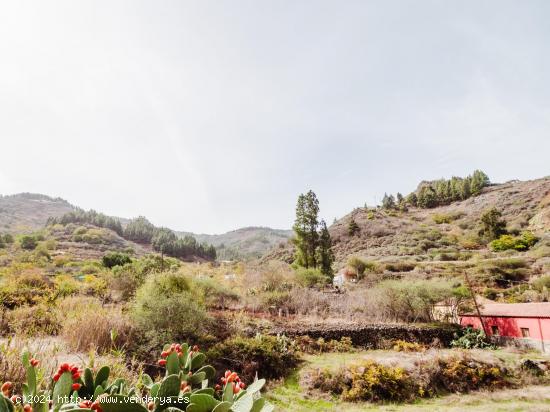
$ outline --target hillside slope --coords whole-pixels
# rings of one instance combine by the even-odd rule
[[[49,217],[59,217],[67,213],[76,209],[76,208],[64,199],[50,197],[46,195],[31,193],[20,193],[18,194],[0,196],[0,231],[9,232],[29,232],[43,227]]]
[[[222,260],[229,259],[242,259],[257,258],[261,256],[269,250],[278,245],[285,242],[292,236],[293,232],[289,230],[274,229],[266,227],[245,227],[222,234],[211,235],[205,234],[196,234],[184,232],[176,232],[181,236],[189,234],[193,236],[200,242],[206,242],[215,246],[218,253],[218,258]]]
[[[357,208],[331,225],[329,229],[332,239],[337,266],[341,266],[351,255],[378,260],[389,260],[402,257],[415,257],[419,258],[447,251],[459,251],[479,248],[472,241],[479,228],[479,221],[483,212],[493,206],[501,211],[510,231],[530,230],[541,237],[550,237],[550,177],[528,181],[513,181],[486,187],[480,195],[445,206],[429,209],[411,208],[407,211],[387,210],[379,208]],[[274,259],[292,261],[293,247],[288,243],[284,248],[273,249],[261,259],[264,261]],[[360,229],[353,235],[348,233],[348,225],[353,218]],[[436,223],[438,216],[443,217],[450,222],[440,224]]]
[[[40,229],[44,227],[49,217],[60,217],[69,212],[79,209],[64,199],[51,197],[43,194],[25,193],[0,196],[0,232],[19,233],[29,233]],[[204,242],[214,245],[218,250],[218,256],[220,260],[231,259],[246,259],[259,257],[275,246],[285,242],[292,236],[292,231],[286,230],[273,229],[266,227],[246,227],[225,233],[216,235],[202,234],[180,231],[174,231],[179,236],[191,235],[200,243]],[[125,227],[131,219],[117,217]]]
[[[431,249],[449,246],[443,237],[450,236],[457,239],[457,249],[468,249],[467,240],[477,232],[481,216],[485,210],[495,207],[501,211],[510,231],[530,230],[541,237],[550,231],[550,177],[528,181],[514,181],[488,187],[478,196],[462,201],[431,209],[410,208],[407,212],[377,210],[361,208],[356,209],[333,224],[329,229],[333,240],[335,254],[339,261],[352,254],[360,254],[366,256],[391,256],[418,255]],[[348,233],[348,225],[352,217],[359,226],[359,232],[353,236]],[[452,219],[450,223],[436,224],[438,215]],[[442,236],[438,239],[439,235],[430,231],[439,232]]]

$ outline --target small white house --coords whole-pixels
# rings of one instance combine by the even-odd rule
[[[353,283],[357,282],[357,275],[352,269],[348,268],[341,268],[335,275],[333,279],[333,285],[336,287],[341,287],[345,285],[347,283]]]

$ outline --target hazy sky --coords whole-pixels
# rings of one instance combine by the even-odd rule
[[[385,191],[409,193],[420,180],[467,174],[476,168],[484,169],[493,181],[536,178],[550,174],[550,1],[387,1],[215,0],[182,1],[42,1],[13,0],[0,2],[0,193],[35,192],[60,196],[79,206],[125,217],[145,215],[155,224],[181,230],[214,233],[249,225],[291,227],[297,195],[311,188],[319,195],[322,215],[330,222],[358,206],[379,201]]]

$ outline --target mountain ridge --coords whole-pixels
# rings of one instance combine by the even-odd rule
[[[444,237],[452,237],[457,241],[456,250],[467,250],[467,239],[476,233],[482,213],[493,206],[500,210],[511,232],[529,230],[542,237],[550,237],[550,176],[523,181],[514,180],[503,183],[487,185],[479,195],[445,205],[429,208],[409,207],[407,211],[386,210],[381,207],[357,207],[328,227],[332,238],[337,265],[342,266],[350,256],[355,255],[365,258],[388,259],[410,258],[427,252],[431,247],[434,251],[446,249]],[[282,260],[290,263],[293,259],[293,247],[289,242],[285,247],[273,249],[262,257],[262,261],[272,260]],[[437,215],[450,217],[451,222],[439,224],[435,222]],[[353,220],[359,228],[355,234],[349,234],[349,223]],[[426,249],[421,254],[419,248]]]
[[[69,212],[80,209],[61,197],[54,197],[38,193],[23,192],[9,195],[0,195],[0,232],[21,233],[27,233],[45,227],[48,217],[60,217]],[[237,258],[244,259],[259,257],[272,247],[282,241],[286,241],[292,234],[291,230],[275,229],[263,226],[249,226],[218,234],[198,234],[191,232],[170,229],[179,237],[190,235],[196,238],[198,242],[206,242],[220,248],[220,259],[233,259]],[[131,219],[120,217],[113,217],[120,221],[123,226],[127,225]]]

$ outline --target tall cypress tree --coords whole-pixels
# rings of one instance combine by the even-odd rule
[[[298,198],[296,209],[296,216],[295,221],[293,228],[295,235],[293,241],[296,247],[296,263],[300,266],[308,267],[308,251],[306,239],[307,235],[307,231],[305,215],[305,209],[306,207],[305,196],[301,193]]]
[[[295,234],[294,242],[297,250],[296,257],[296,263],[301,266],[308,268],[313,268],[317,267],[316,251],[319,241],[319,235],[318,231],[319,223],[318,219],[319,207],[319,202],[314,192],[310,190],[305,194],[299,194],[296,210],[296,218],[293,227]]]
[[[316,254],[316,250],[318,245],[319,237],[318,229],[319,225],[318,215],[319,213],[319,202],[314,192],[310,190],[306,195],[306,215],[305,213],[307,232],[308,258],[309,258],[308,267],[317,267]]]
[[[320,232],[319,239],[318,254],[317,260],[320,266],[320,269],[322,273],[331,278],[333,277],[332,265],[334,261],[334,255],[332,249],[332,244],[331,237],[326,224],[324,220],[321,220],[320,227],[321,227]]]

